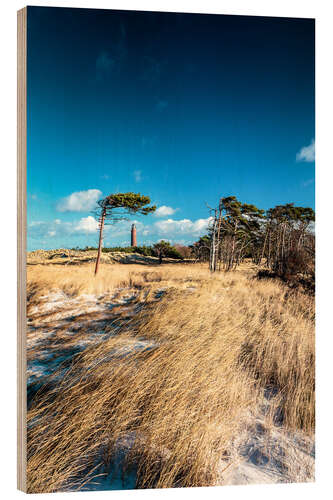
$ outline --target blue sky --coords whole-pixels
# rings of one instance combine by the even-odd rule
[[[264,209],[287,202],[314,208],[314,146],[315,128],[314,105],[314,20],[295,19],[153,13],[82,9],[28,7],[28,250],[97,245],[98,237],[92,213],[96,200],[111,193],[133,191],[148,195],[159,208],[156,214],[132,219],[106,229],[104,245],[129,245],[129,226],[136,219],[139,244],[150,244],[163,238],[174,242],[191,243],[206,232],[209,213],[206,205],[216,206],[221,196],[236,195],[241,201],[255,204]]]

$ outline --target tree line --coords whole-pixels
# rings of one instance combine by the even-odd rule
[[[251,258],[256,265],[264,265],[273,272],[280,276],[287,277],[296,273],[314,274],[315,242],[314,232],[312,226],[315,220],[315,214],[312,208],[296,206],[292,203],[276,206],[266,211],[257,207],[253,204],[243,203],[234,196],[220,197],[218,206],[214,208],[208,207],[210,212],[210,222],[207,234],[190,246],[178,245],[171,246],[168,241],[161,241],[150,247],[136,247],[136,251],[145,255],[153,255],[158,257],[161,264],[163,257],[170,257],[178,259],[193,259],[197,261],[208,261],[211,272],[215,272],[221,270],[230,271],[236,268],[246,258]],[[97,274],[102,248],[102,240],[104,224],[114,224],[122,220],[128,220],[130,216],[136,214],[147,215],[156,211],[156,206],[150,204],[150,198],[139,193],[124,193],[112,194],[103,199],[98,201],[95,215],[99,222],[99,244],[95,270]],[[117,246],[113,251],[124,251]],[[112,251],[110,248],[102,251]]]
[[[263,264],[278,275],[287,277],[288,273],[303,272],[314,272],[315,239],[312,227],[315,220],[315,214],[312,208],[296,206],[292,203],[277,206],[266,211],[260,209],[254,205],[241,202],[234,196],[220,198],[218,207],[210,209],[211,219],[207,236],[201,238],[191,246],[191,251],[197,260],[208,261],[211,272],[219,270],[229,271],[236,268],[246,258],[251,258],[253,262],[259,265]]]

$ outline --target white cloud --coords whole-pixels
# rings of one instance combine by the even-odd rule
[[[296,161],[301,162],[314,162],[315,160],[315,142],[313,138],[310,144],[310,145],[304,147],[300,149],[300,150],[296,155]]]
[[[172,236],[180,234],[184,234],[196,236],[206,231],[210,222],[213,219],[210,217],[206,219],[197,219],[196,221],[192,221],[188,219],[179,220],[169,219],[161,221],[156,222],[154,225],[158,232],[162,234],[168,234]]]
[[[33,221],[28,224],[28,242],[30,238],[34,240],[40,240],[49,238],[53,238],[54,236],[61,237],[67,237],[72,234],[73,230],[73,224],[70,222],[65,222],[59,221],[59,224],[56,220],[51,222],[43,221]]]
[[[74,231],[78,232],[87,233],[93,233],[97,231],[98,229],[98,223],[94,217],[90,216],[84,218],[83,219],[82,217],[76,226],[74,227]]]
[[[57,205],[57,210],[61,212],[73,211],[74,212],[84,212],[92,210],[95,206],[97,201],[100,197],[102,193],[100,190],[96,189],[88,189],[90,190],[84,191],[75,192],[64,198],[59,201]]]
[[[136,182],[141,182],[142,178],[142,170],[135,170],[133,173],[134,177]]]
[[[193,220],[187,219],[177,220],[170,218],[162,220],[157,220],[151,224],[145,224],[145,217],[140,220],[134,220],[122,221],[114,225],[106,225],[104,229],[104,234],[105,238],[104,243],[105,246],[115,246],[121,244],[125,246],[130,244],[130,234],[132,222],[136,224],[138,241],[139,245],[150,245],[161,239],[167,240],[174,243],[179,242],[183,242],[189,244],[196,240],[201,236],[207,233],[207,229],[212,218],[199,219]],[[74,221],[66,221],[58,219],[50,221],[31,221],[28,226],[28,238],[29,248],[40,248],[44,247],[53,248],[61,248],[91,245],[96,246],[98,242],[98,223],[93,216],[89,216],[79,218]]]
[[[157,209],[154,213],[155,216],[158,217],[165,217],[171,215],[172,215],[179,209],[173,209],[172,207],[166,206],[161,206],[157,208]]]
[[[90,234],[98,234],[98,222],[92,216],[84,217],[77,221],[69,222],[65,222],[58,219],[49,222],[43,221],[33,221],[28,224],[28,237],[37,240],[52,238],[56,237],[61,239],[63,241],[69,241],[73,237],[77,237]],[[109,226],[105,226],[105,231],[109,230]]]

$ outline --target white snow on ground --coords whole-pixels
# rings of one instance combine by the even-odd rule
[[[289,432],[281,426],[272,425],[271,421],[266,419],[262,406],[256,415],[249,413],[242,417],[242,428],[231,446],[231,452],[228,460],[221,460],[220,467],[220,477],[217,486],[228,485],[263,484],[299,482],[311,482],[315,480],[315,450],[314,439],[301,432]],[[126,453],[131,447],[135,436],[129,434],[126,439],[118,443],[118,451],[115,460],[107,471],[103,470],[102,474],[86,484],[87,489],[95,491],[99,490],[130,489],[135,488],[135,469],[123,475],[121,465]],[[163,454],[168,456],[168,450],[163,450]]]
[[[241,430],[232,444],[229,460],[221,460],[219,485],[235,485],[296,482],[313,482],[315,478],[315,444],[314,437],[310,437],[301,432],[290,432],[282,426],[274,424],[265,417],[269,404],[266,400],[266,411],[260,408],[257,415],[247,414],[243,419]]]
[[[96,476],[89,480],[82,489],[83,492],[84,490],[92,491],[119,490],[134,489],[136,484],[136,469],[134,465],[132,470],[128,470],[124,474],[123,467],[125,456],[133,445],[136,436],[134,432],[130,432],[127,436],[119,441],[116,446],[116,454],[113,460],[108,467],[99,468],[96,472]]]
[[[220,477],[217,486],[228,485],[263,484],[298,482],[309,482],[314,481],[315,454],[314,447],[314,440],[300,432],[288,432],[281,426],[268,424],[260,408],[260,415],[255,416],[250,413],[243,418],[243,428],[233,443],[229,460],[221,460],[220,467]],[[118,451],[114,460],[108,468],[99,469],[99,474],[86,484],[83,490],[91,490],[95,491],[125,489],[135,489],[136,474],[134,469],[123,474],[122,465],[125,455],[131,447],[135,436],[129,434],[127,438],[118,443]],[[167,456],[168,451],[163,449],[163,453]]]
[[[73,319],[85,313],[89,313],[105,311],[109,308],[113,306],[125,303],[125,299],[111,303],[105,303],[98,299],[98,297],[91,295],[81,295],[75,298],[71,298],[61,292],[54,292],[47,296],[43,296],[43,301],[40,305],[30,309],[29,314],[30,318],[34,319],[34,315],[38,315],[40,323],[47,323],[51,320],[56,321],[70,317]],[[112,300],[113,296],[109,298]]]
[[[136,297],[136,293],[130,290],[118,289],[112,293],[98,296],[85,294],[73,298],[60,291],[53,291],[42,297],[39,305],[30,308],[28,322],[27,349],[28,358],[27,367],[27,378],[28,388],[34,383],[42,380],[58,371],[60,378],[66,369],[66,362],[70,362],[73,356],[87,347],[112,335],[112,330],[104,331],[115,317],[113,309],[120,306],[121,312],[128,317],[136,314],[136,305],[131,303]],[[122,354],[145,347],[145,342],[140,340],[122,350]]]

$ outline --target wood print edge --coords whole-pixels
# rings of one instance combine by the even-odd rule
[[[18,489],[26,492],[26,464],[27,458],[26,425],[27,402],[26,393],[26,198],[27,136],[27,87],[26,83],[27,65],[27,7],[17,11],[17,230],[18,234],[17,239],[17,386],[17,485]]]

